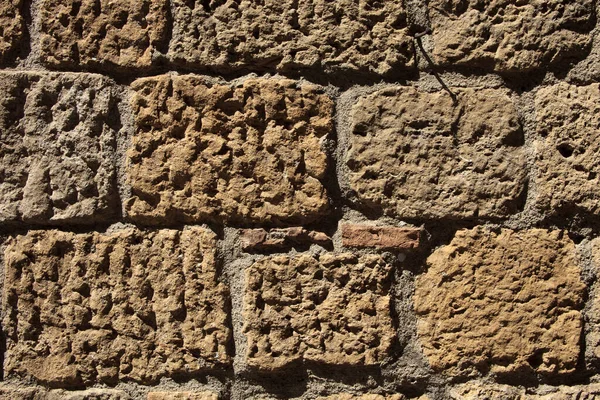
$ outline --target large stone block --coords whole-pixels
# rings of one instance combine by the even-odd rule
[[[20,73],[2,72],[0,76],[0,222],[57,223],[93,223],[103,221],[119,212],[115,181],[115,168],[113,164],[117,134],[120,129],[120,121],[117,108],[118,100],[113,93],[110,81],[96,75]]]
[[[450,244],[435,251],[427,260],[428,272],[417,278],[414,302],[418,320],[417,329],[423,349],[433,369],[454,376],[473,376],[480,373],[509,374],[538,373],[550,376],[574,372],[579,355],[585,285],[581,281],[573,243],[563,231],[549,231],[538,229],[515,231],[504,229],[498,232],[489,231],[484,228],[458,231]]]
[[[548,214],[572,214],[582,212],[596,215],[600,214],[600,203],[598,199],[600,192],[600,154],[597,150],[600,145],[600,84],[578,87],[564,83],[560,84],[540,89],[535,98],[537,128],[535,141],[537,174],[535,182],[537,189],[536,205],[542,211]]]
[[[3,0],[0,4],[0,27],[3,27],[0,30],[0,61],[6,59],[23,46],[25,38],[25,23],[22,15],[23,1],[21,0]]]
[[[435,62],[447,66],[462,66],[514,73],[549,67],[562,61],[580,58],[584,56],[589,49],[591,38],[590,31],[594,28],[595,19],[594,0],[528,0],[517,2],[510,0],[493,0],[484,2],[477,0],[454,1],[450,0],[430,0],[429,5],[429,13],[432,25],[434,46],[433,55]]]
[[[478,381],[472,381],[472,382],[461,384],[449,389],[449,395],[451,400],[554,400],[596,400],[600,394],[600,384],[566,386],[541,386],[534,390],[518,386],[512,386],[501,384],[495,384]]]
[[[151,224],[167,224],[176,222],[225,221],[247,224],[262,222],[300,224],[316,220],[327,212],[330,203],[323,184],[328,162],[322,144],[332,130],[333,101],[317,87],[283,79],[249,79],[238,85],[214,84],[194,76],[161,76],[134,81],[133,109],[136,115],[136,129],[131,147],[128,152],[128,177],[133,195],[124,203],[129,216],[133,220]]]
[[[390,310],[391,267],[379,256],[372,255],[360,257],[348,253],[344,254],[322,254],[319,258],[306,254],[295,256],[280,255],[261,259],[246,270],[246,291],[244,299],[244,330],[247,340],[247,364],[257,369],[272,370],[289,366],[297,362],[306,361],[325,364],[362,366],[379,364],[387,357],[395,337]]]
[[[318,0],[273,0],[245,2],[233,1],[196,1],[174,0],[174,27],[170,50],[170,58],[177,64],[210,67],[221,72],[242,69],[256,70],[275,68],[280,71],[313,68],[327,71],[390,74],[414,65],[412,38],[408,34],[406,14],[401,1],[341,0],[336,1]]]
[[[229,362],[227,347],[230,334],[228,319],[228,294],[225,286],[218,281],[216,259],[216,234],[202,228],[187,228],[182,231],[166,230],[144,232],[130,229],[108,234],[77,234],[58,231],[31,231],[10,241],[5,252],[4,327],[7,343],[4,368],[7,376],[30,376],[41,382],[56,386],[87,385],[95,383],[114,383],[121,379],[145,383],[155,382],[161,377],[194,373],[215,367],[221,368]]]
[[[168,0],[43,0],[40,5],[39,22],[41,27],[40,44],[41,51],[40,55],[41,61],[49,67],[84,69],[147,69],[155,64],[155,59],[159,51],[165,51],[168,45],[170,12]]]
[[[356,195],[358,206],[371,212],[403,218],[443,218],[502,217],[518,211],[522,201],[526,177],[522,129],[515,107],[507,91],[487,89],[455,89],[458,98],[456,104],[447,92],[424,93],[412,87],[399,87],[377,91],[359,99],[352,110],[352,130],[349,134],[348,149],[345,162],[349,169],[349,187]]]
[[[147,400],[219,400],[218,394],[211,392],[206,391],[200,392],[193,392],[189,391],[183,392],[179,391],[167,392],[164,391],[160,392],[149,392],[148,395]]]

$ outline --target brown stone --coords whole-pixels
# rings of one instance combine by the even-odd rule
[[[248,79],[237,85],[213,84],[195,76],[161,76],[141,79],[133,83],[134,91],[133,108],[136,115],[136,129],[131,147],[128,152],[128,176],[133,195],[125,203],[130,218],[136,221],[155,224],[171,224],[177,221],[190,222],[210,221],[249,224],[256,222],[300,224],[313,221],[327,213],[328,197],[322,183],[327,167],[327,156],[321,145],[333,128],[333,101],[315,86],[284,79]]]
[[[480,373],[507,374],[538,373],[546,375],[555,375],[574,372],[580,351],[579,345],[583,322],[581,312],[585,287],[580,278],[580,269],[577,264],[574,245],[565,232],[536,229],[521,231],[503,230],[496,232],[479,227],[471,230],[459,230],[450,244],[435,251],[427,260],[428,272],[417,278],[414,302],[418,320],[417,328],[423,350],[433,370],[455,376],[473,376]]]
[[[432,26],[434,47],[433,52],[434,61],[446,67],[459,66],[474,67],[501,72],[522,72],[539,68],[546,68],[561,62],[583,57],[588,52],[595,20],[593,0],[550,1],[526,0],[516,3],[511,0],[494,0],[483,2],[475,0],[458,1],[446,0],[431,0],[428,8]]]
[[[109,234],[94,233],[78,234],[56,231],[31,231],[10,241],[5,252],[4,321],[3,327],[7,342],[4,370],[8,377],[30,376],[46,384],[65,386],[99,383],[114,383],[122,379],[152,384],[161,377],[193,373],[228,364],[227,344],[229,336],[227,288],[218,282],[216,259],[216,234],[202,228],[187,228],[182,231],[164,230],[143,232],[135,229],[127,229]]]
[[[40,5],[39,23],[41,27],[40,41],[41,53],[41,62],[49,66],[61,68],[146,69],[154,65],[158,51],[167,51],[169,2],[165,0],[43,0]]]
[[[23,4],[23,0],[3,0],[0,4],[0,27],[3,27],[0,31],[0,60],[6,59],[9,57],[23,45],[25,38],[25,26],[22,14]]]
[[[526,176],[522,129],[515,107],[507,91],[491,89],[456,89],[457,103],[444,91],[431,93],[421,92],[411,86],[381,90],[360,98],[352,109],[352,130],[345,162],[349,169],[349,186],[356,194],[358,206],[370,212],[404,218],[435,219],[440,218],[501,217],[517,212],[522,204]]]
[[[281,255],[260,259],[246,270],[246,291],[244,299],[244,330],[247,340],[246,358],[249,366],[264,370],[273,370],[289,366],[296,362],[305,361],[325,364],[362,366],[379,364],[388,356],[395,334],[390,313],[390,301],[391,267],[380,256],[372,255],[359,257],[345,252],[345,254],[323,254],[318,258],[305,253],[294,257]]]
[[[152,392],[148,393],[148,400],[218,400],[219,398],[218,394],[211,392],[206,391],[200,392],[191,392]]]
[[[1,72],[0,77],[0,222],[57,223],[80,223],[89,224],[104,221],[118,212],[115,183],[115,169],[113,163],[119,120],[117,113],[117,100],[114,96],[110,81],[94,75],[68,74],[50,74]]]
[[[533,392],[522,387],[518,387],[501,384],[489,383],[477,381],[467,383],[455,386],[449,390],[450,399],[455,400],[561,400],[592,400],[597,399],[600,394],[600,385],[598,384],[567,386],[540,386]]]
[[[368,247],[372,247],[388,249],[394,249],[409,250],[418,248],[420,244],[420,237],[422,230],[418,228],[406,227],[381,226],[342,224],[342,244],[346,247],[356,247],[361,248]]]
[[[535,98],[537,127],[535,147],[537,154],[536,160],[537,172],[536,182],[537,192],[536,204],[539,209],[550,214],[572,213],[581,212],[595,214],[600,214],[600,203],[597,199],[600,195],[600,153],[596,150],[600,144],[600,84],[595,84],[580,87],[562,83],[540,89]]]
[[[274,69],[281,71],[309,68],[329,72],[351,72],[391,74],[414,65],[414,59],[412,38],[408,34],[406,17],[403,2],[387,1],[379,2],[356,0],[338,0],[334,2],[326,0],[300,1],[289,0],[239,3],[234,1],[189,2],[184,0],[173,0],[174,10],[174,27],[170,50],[171,59],[178,64],[188,66],[209,67],[219,72],[243,69],[257,70]]]
[[[320,397],[316,400],[406,400],[407,398],[406,396],[399,394],[390,395],[368,394],[355,395],[347,393],[340,393],[333,395],[324,397]]]
[[[21,400],[47,400],[45,391],[38,388],[32,387],[23,387],[2,383],[0,386],[0,399]]]
[[[131,400],[131,397],[123,391],[112,389],[93,389],[72,391],[60,390],[50,390],[40,387],[24,387],[8,384],[0,384],[0,398],[8,400]]]
[[[309,231],[301,227],[291,227],[289,228],[275,228],[268,231],[261,228],[255,229],[246,229],[242,231],[241,238],[242,249],[245,251],[277,250],[288,249],[296,245],[309,245],[313,243],[323,245],[331,245],[331,238],[322,232],[313,231]]]
[[[586,346],[588,358],[592,358],[596,363],[600,361],[600,281],[597,279],[595,283],[590,290],[589,297],[588,308],[586,311],[587,323]],[[591,251],[592,259],[591,265],[596,278],[600,277],[600,238],[597,238],[591,241]]]

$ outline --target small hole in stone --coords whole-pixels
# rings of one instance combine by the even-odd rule
[[[572,146],[568,144],[564,143],[560,145],[557,148],[560,153],[564,158],[568,158],[572,156],[574,150]]]

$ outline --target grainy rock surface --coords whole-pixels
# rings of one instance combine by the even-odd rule
[[[417,278],[414,298],[415,310],[419,319],[417,327],[424,353],[433,369],[454,376],[473,376],[479,373],[516,374],[527,372],[554,375],[573,372],[579,356],[579,345],[582,328],[582,314],[585,286],[580,279],[580,271],[575,254],[575,246],[565,232],[536,229],[516,231],[506,229],[496,232],[481,228],[458,231],[451,243],[435,251],[427,260],[428,272]]]
[[[323,364],[364,366],[380,364],[387,356],[395,336],[390,309],[391,266],[379,256],[373,255],[359,257],[349,253],[339,254],[323,254],[318,258],[305,253],[295,256],[275,256],[262,259],[246,269],[246,290],[244,300],[244,330],[247,340],[246,356],[248,365],[266,371],[285,367],[304,360]]]
[[[0,31],[0,61],[4,60],[11,56],[13,52],[23,45],[23,43],[26,38],[25,30],[26,30],[22,14],[23,2],[22,0],[3,0],[0,4],[0,27],[3,27]]]
[[[597,279],[600,277],[600,238],[596,238],[591,243],[591,265],[596,278],[596,282],[590,291],[590,299],[589,308],[586,313],[588,319],[587,324],[588,331],[586,337],[586,347],[593,360],[587,360],[589,361],[600,362],[600,280]]]
[[[343,393],[333,395],[324,397],[320,397],[316,400],[406,400],[409,398],[401,394],[386,395],[372,394],[355,395],[351,394]],[[429,397],[425,395],[422,396],[413,398],[413,399],[418,400],[429,400]]]
[[[131,400],[131,397],[124,391],[113,389],[95,389],[68,391],[59,389],[53,390],[49,390],[39,387],[23,387],[12,385],[2,384],[0,387],[0,398],[8,400]]]
[[[40,61],[50,67],[83,69],[129,69],[144,70],[154,65],[158,50],[166,50],[168,37],[169,2],[165,0],[43,0],[40,7],[39,22],[41,29],[40,44],[41,48]]]
[[[378,226],[351,224],[342,224],[342,244],[346,247],[355,247],[359,248],[372,247],[387,249],[409,250],[418,248],[420,244],[420,239],[422,230],[418,228],[386,226]]]
[[[289,249],[296,245],[305,246],[315,243],[324,246],[331,245],[331,238],[322,232],[314,231],[310,231],[301,227],[291,227],[289,228],[277,228],[266,230],[261,228],[253,229],[246,229],[242,231],[240,240],[243,250],[248,251],[258,251],[265,250],[265,251],[281,249]]]
[[[174,27],[170,50],[170,58],[177,64],[207,67],[223,72],[239,69],[254,70],[274,68],[280,71],[295,70],[306,68],[367,73],[390,74],[411,66],[414,62],[412,40],[408,35],[407,22],[403,2],[344,0],[334,2],[325,0],[307,1],[288,0],[256,2],[227,0],[223,1],[196,1],[174,0]]]
[[[469,0],[460,1],[446,0],[431,0],[428,4],[433,33],[434,48],[433,53],[435,62],[448,67],[459,66],[477,67],[500,72],[522,72],[543,67],[549,67],[558,63],[581,58],[589,51],[592,38],[590,34],[595,22],[595,0],[571,0],[567,1],[555,0],[528,0],[517,2],[509,0],[493,0],[489,1]]]
[[[420,91],[412,87],[398,87],[382,90],[360,98],[352,109],[352,130],[345,162],[350,171],[349,180],[350,189],[355,193],[359,207],[370,212],[404,218],[437,218],[502,217],[518,211],[526,177],[522,128],[514,105],[506,90],[455,89],[458,103],[454,104],[451,96],[445,91],[430,93]]]
[[[475,381],[455,386],[449,390],[449,395],[451,400],[553,400],[592,400],[597,399],[600,394],[600,385],[596,384],[568,386],[543,386],[533,389],[526,390],[525,388],[506,385]]]
[[[537,192],[537,207],[549,214],[570,214],[579,213],[600,214],[600,153],[596,150],[600,144],[600,85],[596,83],[588,86],[576,86],[562,83],[557,85],[543,88],[538,91],[535,101],[537,122],[536,140]]]
[[[3,306],[4,314],[3,327],[8,343],[3,371],[9,376],[30,376],[43,383],[64,386],[131,380],[146,383],[156,382],[160,377],[192,373],[214,367],[222,367],[229,362],[226,346],[229,339],[227,289],[217,280],[216,234],[201,228],[188,228],[182,231],[164,230],[146,232],[130,229],[110,234],[78,234],[56,231],[32,231],[10,241],[5,253],[6,271]]]
[[[144,223],[169,224],[177,221],[190,222],[204,221],[250,223],[305,223],[313,221],[328,212],[329,200],[323,184],[328,162],[322,143],[332,131],[333,101],[315,86],[282,79],[249,79],[238,85],[211,84],[195,76],[161,76],[135,81],[133,87],[136,92],[133,103],[136,120],[136,130],[128,156],[128,178],[132,188],[132,196],[125,203],[130,219]]]
[[[24,73],[0,72],[0,222],[55,223],[93,223],[103,221],[118,213],[116,196],[114,156],[116,145],[116,137],[120,129],[120,121],[117,113],[117,102],[109,80],[93,75]]]
[[[149,392],[148,395],[148,400],[219,400],[219,396],[215,393],[209,392]]]

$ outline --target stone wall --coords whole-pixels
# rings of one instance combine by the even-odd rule
[[[23,400],[272,400],[276,399],[371,400],[575,400],[600,398],[600,147],[600,2],[593,0],[0,0],[0,269],[1,273],[0,398]]]

